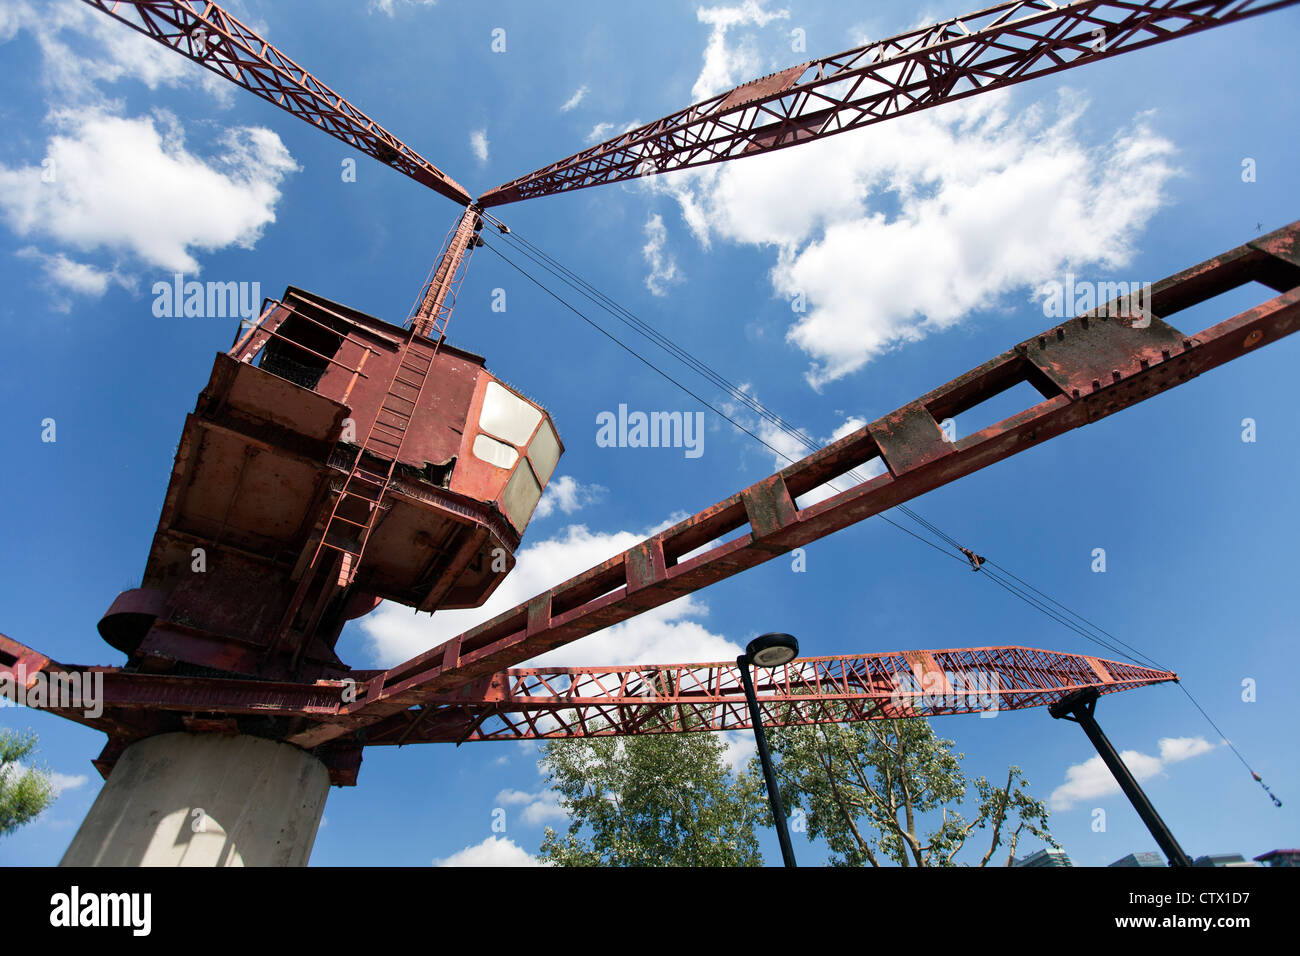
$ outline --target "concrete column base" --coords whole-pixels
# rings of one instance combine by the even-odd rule
[[[294,746],[255,737],[171,733],[148,738],[131,745],[123,753],[61,861],[61,866],[306,866],[310,856],[330,786],[328,770],[317,758]]]

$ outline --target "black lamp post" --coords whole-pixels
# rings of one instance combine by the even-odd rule
[[[1049,712],[1053,718],[1070,720],[1079,724],[1090,740],[1160,847],[1167,856],[1169,866],[1190,867],[1192,862],[1154,808],[1144,792],[1096,721],[1094,711],[1100,693],[1094,686],[1072,693],[1049,707]]]
[[[789,634],[771,633],[760,636],[749,643],[745,653],[736,658],[748,704],[771,808],[777,830],[785,867],[797,867],[790,841],[787,825],[771,763],[771,759],[749,670],[750,665],[772,668],[782,666],[795,659],[798,654],[798,641]]]

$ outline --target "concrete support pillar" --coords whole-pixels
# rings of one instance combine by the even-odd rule
[[[318,759],[294,746],[254,737],[169,733],[142,740],[125,749],[62,860],[62,866],[305,866],[309,859],[330,786],[329,773]]]

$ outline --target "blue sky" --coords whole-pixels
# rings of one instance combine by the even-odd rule
[[[802,148],[708,170],[532,201],[496,211],[509,225],[820,440],[888,412],[1050,325],[1034,292],[1049,279],[1153,281],[1297,218],[1293,45],[1300,14],[1291,9]],[[8,360],[1,383],[6,467],[0,582],[3,632],[69,663],[117,663],[94,626],[117,592],[138,583],[185,415],[235,329],[229,320],[155,318],[150,288],[175,274],[255,283],[273,297],[291,283],[400,323],[459,209],[428,190],[73,3],[1,2],[0,276]],[[1168,685],[1105,698],[1102,725],[1145,772],[1148,793],[1189,853],[1258,852],[1299,844],[1294,697],[1284,678],[1296,668],[1295,473],[1300,424],[1289,383],[1300,343],[1284,341],[1148,402],[913,501],[927,519],[1175,670],[1286,804],[1277,810],[1178,689]],[[848,9],[838,4],[650,5],[393,3],[313,5],[245,0],[231,9],[476,194],[615,132],[776,68],[965,11],[970,1]],[[619,350],[483,249],[477,252],[449,336],[551,411],[567,447],[546,512],[535,517],[500,601],[519,600],[774,471],[774,454],[712,415],[698,459],[680,449],[599,448],[595,416],[618,408],[697,411],[693,400]],[[1093,654],[1097,648],[876,519],[810,546],[804,574],[782,559],[559,652],[558,661],[599,664],[723,659],[766,630],[795,632],[808,655],[1011,643]],[[425,865],[438,859],[522,862],[556,818],[530,744],[369,750],[356,788],[332,790],[311,862],[323,865]],[[1096,791],[1084,734],[1039,710],[936,720],[976,776],[1022,766],[1036,795],[1055,803],[1051,829],[1077,863],[1098,865],[1155,845],[1120,794]],[[0,727],[32,727],[65,790],[47,815],[0,844],[2,864],[55,864],[101,784],[91,765],[103,735],[38,712],[3,709]],[[386,607],[344,631],[342,655],[357,668],[397,663],[501,607],[428,617]],[[1173,320],[1193,332],[1267,297],[1248,288]],[[655,354],[654,359],[716,405],[726,397]],[[825,855],[796,834],[796,849],[807,863]],[[53,157],[58,180],[40,184],[41,160]],[[42,419],[57,420],[57,442],[40,441]],[[494,808],[507,808],[507,833],[493,834]],[[1242,419],[1257,421],[1257,441],[1242,442]],[[1106,573],[1092,572],[1094,548],[1106,549]],[[356,155],[356,182],[343,181],[342,162]],[[493,289],[506,290],[507,311],[491,311]],[[804,30],[807,53],[791,50],[793,30]],[[960,435],[989,423],[957,420]]]

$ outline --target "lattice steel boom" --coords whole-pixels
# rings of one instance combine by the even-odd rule
[[[736,662],[700,664],[593,668],[512,669],[469,686],[456,695],[427,701],[420,711],[406,711],[368,729],[368,745],[585,737],[744,729],[752,726]],[[1077,689],[1093,687],[1104,694],[1178,679],[1173,673],[1096,658],[1021,647],[991,647],[807,658],[773,669],[754,667],[753,680],[764,727],[999,711],[1050,705]]]
[[[484,207],[708,164],[783,148],[1050,74],[1288,6],[1298,0],[1232,0],[1129,2],[1094,0],[1062,4],[1049,0],[1015,0],[799,65],[750,82],[591,147],[483,194],[477,202]]]
[[[458,203],[469,204],[472,198],[459,184],[221,7],[205,0],[83,0],[91,6],[359,150]],[[134,10],[136,17],[126,16],[126,10]]]
[[[752,726],[735,662],[692,664],[509,669],[466,684],[451,693],[426,697],[421,707],[400,712],[368,728],[366,745],[558,738],[741,729]],[[1177,680],[1174,673],[1095,657],[1020,647],[988,647],[804,658],[778,668],[754,667],[752,676],[765,727],[985,712],[1050,705],[1087,686],[1107,693]],[[332,722],[346,719],[348,682],[325,679],[314,684],[230,679],[203,680],[61,664],[0,634],[0,693],[36,685],[39,675],[103,676],[102,715],[92,719],[52,699],[45,709],[101,729],[124,727],[167,713],[182,714],[207,729],[235,714]]]

